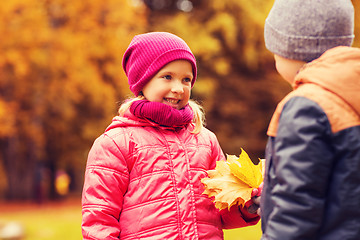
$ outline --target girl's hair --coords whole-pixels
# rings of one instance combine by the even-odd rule
[[[196,134],[200,132],[202,128],[205,124],[205,114],[203,109],[202,106],[195,101],[191,99],[190,99],[188,103],[194,114],[193,123],[194,121],[195,126],[191,133]],[[120,107],[118,111],[118,112],[120,116],[124,116],[125,112],[129,109],[131,105],[134,101],[141,100],[145,99],[144,96],[140,95],[139,96],[131,99],[126,100]]]

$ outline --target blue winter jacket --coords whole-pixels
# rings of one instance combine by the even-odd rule
[[[268,130],[269,139],[266,151],[266,166],[263,191],[261,201],[261,211],[263,235],[262,240],[360,240],[360,49],[345,47],[337,47],[326,52],[318,59],[306,65],[297,75],[295,79],[294,90],[280,102],[274,114]]]

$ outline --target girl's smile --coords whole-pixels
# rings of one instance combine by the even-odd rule
[[[177,107],[181,100],[179,99],[164,98],[164,99],[167,103],[165,104],[167,104],[173,107],[173,108],[177,108]]]

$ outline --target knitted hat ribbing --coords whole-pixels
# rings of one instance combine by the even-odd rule
[[[175,60],[186,60],[190,62],[192,66],[194,78],[193,78],[191,87],[193,86],[196,79],[197,71],[196,60],[190,49],[184,40],[173,34],[164,32],[153,32],[137,35],[133,38],[123,57],[122,66],[128,78],[130,89],[137,97],[142,89],[160,69],[169,63]]]
[[[276,54],[286,58],[309,62],[317,58],[328,49],[338,46],[351,46],[354,36],[354,9],[350,0],[276,0],[266,20],[264,32],[265,42],[267,49]]]

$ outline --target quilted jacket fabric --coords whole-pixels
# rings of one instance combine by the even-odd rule
[[[338,47],[328,51],[318,59],[306,65],[297,75],[294,90],[279,104],[270,124],[268,133],[269,139],[266,151],[266,173],[261,201],[263,240],[360,240],[360,49],[345,47]]]
[[[216,161],[223,160],[224,156],[215,135],[205,128],[197,135],[192,134],[185,127],[176,129],[161,127],[152,122],[139,119],[129,113],[124,117],[115,117],[112,123],[106,130],[94,143],[89,153],[85,176],[82,203],[82,231],[84,239],[208,239],[223,239],[222,228],[233,228],[256,224],[260,217],[253,215],[235,206],[230,209],[219,212],[209,198],[203,194],[203,187],[199,179],[206,176],[206,171],[215,168]]]

